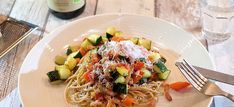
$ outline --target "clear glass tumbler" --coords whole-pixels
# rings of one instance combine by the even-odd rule
[[[208,41],[217,42],[221,42],[226,40],[231,37],[231,33],[234,26],[233,27],[234,11],[234,0],[200,0],[201,2],[201,8],[202,28],[202,32],[205,37]]]

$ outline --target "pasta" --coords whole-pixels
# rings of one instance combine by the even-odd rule
[[[76,48],[69,47],[67,51],[67,58],[61,61],[61,57],[57,57],[56,63],[64,65],[58,66],[56,70],[48,73],[51,82],[55,82],[66,79],[67,85],[64,92],[67,104],[77,105],[85,107],[122,107],[137,106],[135,107],[151,105],[158,100],[158,96],[161,95],[160,88],[163,80],[166,80],[170,72],[165,65],[166,61],[155,48],[151,48],[152,43],[149,39],[133,37],[128,39],[124,38],[118,31],[118,35],[115,35],[115,28],[108,28],[105,37],[97,34],[93,34],[84,39],[82,43]],[[57,73],[60,77],[56,78]]]

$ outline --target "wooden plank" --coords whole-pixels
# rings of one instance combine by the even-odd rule
[[[97,9],[96,13],[98,14],[109,13],[114,13],[112,12],[119,13],[127,13],[138,14],[150,16],[154,16],[154,0],[127,0],[129,1],[123,0],[99,0],[98,2]]]
[[[46,30],[50,32],[51,31],[58,27],[63,25],[67,23],[78,19],[84,17],[92,15],[94,15],[96,7],[95,8],[97,1],[98,0],[86,0],[86,4],[85,9],[83,13],[77,17],[69,20],[66,20],[60,19],[56,17],[52,14],[49,15],[48,22],[46,26]]]
[[[43,33],[39,32],[34,32],[34,33],[21,43],[15,48],[8,53],[3,59],[3,60],[8,62],[7,63],[5,66],[7,67],[1,75],[4,75],[5,78],[1,78],[1,82],[2,81],[0,85],[2,87],[4,87],[2,91],[0,98],[3,98],[13,90],[17,86],[17,82],[18,72],[23,61],[25,57],[29,51],[36,42],[40,40],[40,35]],[[46,4],[46,0],[24,0],[22,1],[16,1],[14,6],[12,9],[10,16],[20,20],[24,20],[38,25],[42,28],[45,24],[47,17],[48,13],[48,9]],[[3,63],[5,62],[0,62]]]

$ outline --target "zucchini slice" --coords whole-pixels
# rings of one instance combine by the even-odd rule
[[[59,70],[58,73],[60,77],[61,80],[65,80],[70,77],[72,73],[71,72],[69,69],[63,68]]]
[[[106,29],[106,33],[110,34],[110,35],[114,36],[116,32],[116,29],[113,27],[109,27]]]
[[[123,67],[116,67],[117,72],[121,75],[123,76],[127,76],[128,75],[128,71],[125,67],[121,66]]]
[[[96,34],[93,34],[87,37],[87,38],[93,45],[97,45],[98,44],[102,41],[102,37],[100,35]]]
[[[120,76],[113,82],[118,83],[124,83],[125,82],[125,78],[122,76]]]
[[[47,73],[47,75],[49,78],[50,82],[54,82],[55,81],[60,80],[60,76],[58,72],[59,71],[54,70],[56,71],[51,71]]]
[[[138,44],[139,38],[137,37],[133,37],[129,40],[131,41],[135,44]]]
[[[105,36],[101,36],[102,38],[102,43],[104,43],[108,41],[108,38]]]
[[[162,73],[159,73],[158,76],[160,80],[166,80],[168,77],[171,71],[168,70]]]
[[[55,55],[55,63],[58,65],[63,65],[66,59],[64,56],[57,55],[56,57]]]
[[[150,61],[154,62],[162,57],[159,55],[161,54],[153,52],[147,57],[151,60]]]
[[[72,45],[74,46],[69,46],[66,52],[67,56],[68,55],[72,53],[77,51],[78,50],[80,46],[78,45]]]
[[[119,37],[123,36],[122,35],[122,32],[118,31],[116,32],[115,32],[114,36]]]
[[[153,67],[154,71],[159,72],[157,73],[162,73],[166,71],[168,71],[168,70],[164,63],[160,60],[159,59],[157,63],[154,63]]]
[[[71,57],[67,58],[67,59],[64,64],[64,65],[68,66],[69,70],[74,70],[72,69],[76,66],[77,62],[75,58]]]
[[[149,50],[151,49],[151,41],[147,39],[143,38],[140,38],[138,42],[138,45],[145,47],[148,51]]]
[[[86,39],[81,43],[81,47],[85,49],[84,50],[88,51],[88,48],[91,46],[93,46],[91,42],[87,39]]]
[[[143,77],[145,78],[149,78],[151,76],[151,72],[148,70],[144,68],[141,70],[144,72]]]
[[[115,83],[113,85],[113,91],[117,93],[121,93],[126,94],[128,93],[128,89],[127,84]]]

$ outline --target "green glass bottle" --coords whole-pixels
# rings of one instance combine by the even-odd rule
[[[85,6],[85,0],[47,0],[47,3],[51,13],[57,17],[63,19],[70,19],[76,17],[81,14],[84,10]]]

